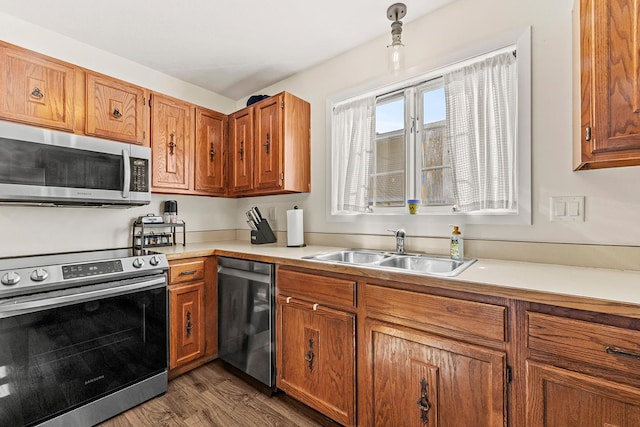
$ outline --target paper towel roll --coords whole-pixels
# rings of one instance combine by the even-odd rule
[[[304,241],[303,218],[303,209],[297,209],[287,210],[287,247],[300,247],[305,246]]]

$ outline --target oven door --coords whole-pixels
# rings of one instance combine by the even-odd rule
[[[166,279],[163,274],[152,278],[140,278],[0,300],[0,426],[11,425],[16,426],[37,424],[167,370],[167,312]]]

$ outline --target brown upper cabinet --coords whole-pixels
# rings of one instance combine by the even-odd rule
[[[579,141],[576,137],[574,149],[574,166],[576,170],[640,165],[640,37],[638,33],[638,10],[640,10],[640,0],[575,0],[579,2],[580,78],[579,99],[580,123]]]
[[[25,50],[4,45],[0,45],[0,116],[5,119],[45,127],[68,131],[74,131],[75,92],[74,88],[76,68],[68,64]]]
[[[195,192],[216,195],[225,195],[225,170],[226,148],[225,150],[228,118],[227,116],[221,113],[197,107],[196,110],[196,119],[195,162]]]
[[[310,191],[310,104],[286,92],[282,92],[252,105],[231,115],[230,122],[230,158],[231,182],[229,186],[229,194],[239,196],[249,196]]]
[[[231,115],[229,121],[229,127],[230,167],[231,177],[229,185],[229,191],[232,195],[249,192],[253,190],[253,149],[254,145],[253,134],[253,118],[254,108],[248,107],[237,112]]]
[[[14,121],[113,140],[149,146],[152,150],[152,192],[159,193],[222,196],[252,196],[310,191],[310,104],[286,92],[282,92],[230,115],[210,110],[104,75],[0,41],[0,119]]]
[[[163,193],[189,193],[192,186],[191,161],[193,156],[192,151],[193,106],[182,101],[164,96],[156,93],[151,93],[151,138],[152,160],[152,191]]]
[[[145,89],[105,76],[90,72],[86,73],[86,134],[111,139],[145,145],[149,145],[146,135],[146,107],[145,102],[148,97]]]

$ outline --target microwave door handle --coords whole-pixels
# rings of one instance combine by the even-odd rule
[[[124,176],[122,192],[122,198],[129,198],[130,196],[131,171],[130,158],[129,152],[126,149],[122,149],[122,154],[123,160]]]

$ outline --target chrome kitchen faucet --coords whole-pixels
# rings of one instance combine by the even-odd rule
[[[404,229],[400,228],[401,229],[394,230],[390,229],[386,230],[395,233],[396,243],[396,248],[395,253],[398,254],[403,254],[405,253],[404,248],[404,240],[406,236],[406,233]]]

